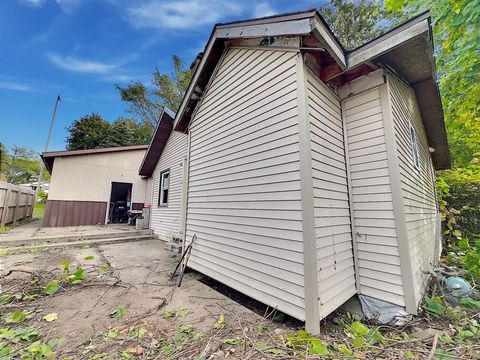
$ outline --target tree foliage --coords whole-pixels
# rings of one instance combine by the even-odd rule
[[[399,13],[413,14],[427,10],[431,11],[433,23],[437,70],[449,139],[450,149],[454,165],[462,167],[468,165],[480,151],[480,33],[479,29],[480,19],[480,3],[476,0],[386,0],[386,8]]]
[[[328,3],[319,9],[320,12],[327,22],[344,47],[348,49],[352,49],[363,44],[387,31],[392,24],[401,20],[401,16],[394,16],[386,10],[382,3],[376,0],[360,0],[356,1],[350,0],[332,0]]]
[[[124,146],[148,144],[152,136],[153,130],[147,122],[139,123],[134,120],[119,118],[115,122],[111,123],[105,120],[99,115],[93,113],[73,122],[71,126],[66,129],[69,133],[67,140],[67,149],[72,150],[91,149],[96,148],[120,146]]]
[[[67,129],[69,133],[67,140],[67,150],[73,150],[88,149],[106,147],[106,140],[108,136],[108,131],[110,127],[109,123],[97,114],[93,113],[90,115],[86,115],[79,120],[75,120]]]
[[[129,112],[138,118],[140,121],[149,123],[155,129],[157,125],[164,105],[175,111],[179,108],[181,101],[190,81],[191,75],[190,69],[186,69],[183,62],[180,57],[173,55],[172,59],[173,67],[173,74],[160,73],[157,68],[152,75],[152,81],[153,89],[149,89],[142,83],[138,81],[132,82],[127,87],[116,86],[120,93],[121,99],[129,105]]]
[[[0,145],[1,155],[1,171],[4,177],[7,182],[15,184],[30,183],[38,180],[39,172],[40,174],[41,161],[38,154],[34,151],[26,147],[20,147],[14,146],[8,149],[2,144]]]
[[[461,265],[474,271],[471,263],[477,262],[476,270],[480,279],[480,268],[478,264],[480,244],[480,94],[480,6],[478,0],[386,0],[387,9],[401,13],[413,14],[430,9],[432,18],[437,70],[448,136],[450,151],[454,167],[450,170],[438,172],[437,183],[441,208],[444,219],[443,225],[447,251],[455,248],[464,254],[464,259],[459,255],[454,257],[458,260],[454,264]]]

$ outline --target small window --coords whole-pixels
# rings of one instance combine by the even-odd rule
[[[420,168],[420,162],[419,149],[417,133],[411,123],[410,122],[410,127],[411,145],[413,160],[415,168],[418,169]]]
[[[160,183],[159,200],[158,205],[160,206],[164,206],[168,205],[169,185],[169,170],[166,170],[160,174]]]

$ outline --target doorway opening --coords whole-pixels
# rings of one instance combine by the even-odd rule
[[[109,208],[108,223],[127,223],[129,215],[128,213],[130,209],[131,205],[132,183],[112,182],[110,199]]]

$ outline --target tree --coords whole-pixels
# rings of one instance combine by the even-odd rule
[[[179,108],[182,100],[191,78],[191,73],[190,69],[186,69],[182,60],[177,56],[173,54],[172,61],[174,70],[172,74],[168,74],[160,73],[157,68],[153,73],[152,81],[153,89],[148,89],[142,82],[131,82],[127,87],[116,86],[120,93],[121,99],[129,104],[129,112],[138,117],[143,122],[147,122],[155,129],[160,119],[160,116],[164,106],[166,106],[175,111]]]
[[[1,148],[2,154],[2,167],[1,165],[2,172],[7,182],[15,184],[28,183],[37,181],[40,171],[41,161],[38,154],[34,151],[26,147],[21,147],[13,146],[8,153],[6,147],[2,144]]]
[[[478,25],[480,24],[480,14],[478,0],[459,0],[455,1],[447,0],[386,0],[387,9],[400,13],[414,14],[426,10],[430,10],[432,15],[437,69],[441,94],[448,134],[451,154],[454,165],[462,167],[467,166],[475,159],[476,154],[480,154],[480,33]]]
[[[119,118],[115,122],[110,123],[97,114],[92,114],[83,117],[79,120],[74,121],[71,126],[66,129],[69,133],[67,140],[67,149],[72,150],[91,149],[96,148],[122,146],[139,145],[148,144],[153,134],[153,129],[147,122],[139,123],[134,120]]]
[[[328,4],[320,8],[319,11],[329,25],[344,47],[350,50],[363,44],[387,31],[392,25],[400,20],[400,16],[394,16],[385,9],[381,2],[374,0],[361,0],[357,1],[349,0],[331,0]]]
[[[6,146],[2,143],[0,141],[0,181],[5,181],[6,179],[4,172],[8,164],[8,155]]]
[[[149,124],[145,122],[141,123],[137,123],[135,120],[119,118],[115,122],[111,124],[107,141],[109,146],[118,146],[139,145],[148,144],[152,137],[153,133],[153,129]]]
[[[99,115],[94,113],[90,115],[84,116],[80,120],[76,120],[66,129],[69,133],[67,140],[67,149],[71,150],[90,149],[103,147],[107,147],[107,139],[109,135],[110,124]]]

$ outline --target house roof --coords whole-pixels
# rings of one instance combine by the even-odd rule
[[[351,51],[345,50],[316,9],[302,12],[279,15],[262,18],[215,25],[213,29],[202,56],[195,68],[191,81],[174,120],[174,129],[186,132],[193,113],[202,96],[227,44],[227,41],[242,38],[260,38],[278,36],[303,36],[303,45],[298,49],[307,54],[319,64],[318,75],[322,81],[335,85],[342,85],[356,78],[367,74],[381,66],[388,67],[410,83],[416,92],[430,146],[436,150],[432,155],[435,169],[450,168],[450,157],[448,151],[448,145],[441,101],[436,80],[436,74],[433,53],[432,31],[428,12],[421,14],[375,39]]]
[[[52,172],[55,158],[60,157],[74,156],[83,155],[98,154],[103,153],[109,153],[125,151],[145,150],[149,147],[146,145],[136,145],[132,146],[127,146],[109,147],[92,149],[76,150],[69,150],[46,152],[41,153],[41,157],[47,169],[50,173]]]
[[[148,177],[152,175],[154,170],[168,139],[173,128],[173,120],[175,117],[175,113],[167,107],[165,106],[160,117],[160,120],[155,131],[154,135],[146,152],[143,160],[139,170],[139,175],[143,176]]]

